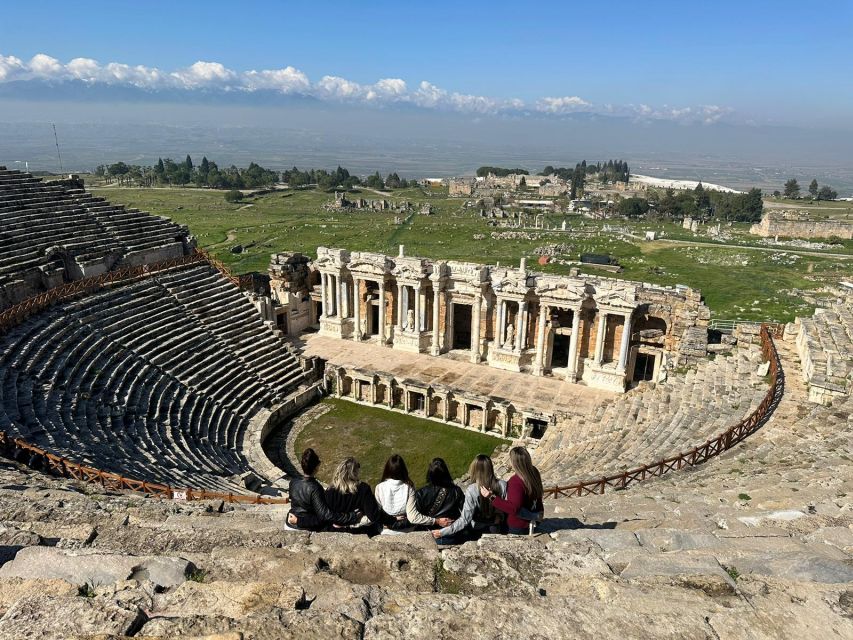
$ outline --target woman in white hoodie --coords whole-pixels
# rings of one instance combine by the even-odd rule
[[[412,531],[417,525],[446,527],[453,521],[447,518],[433,518],[422,514],[417,510],[414,486],[409,476],[405,462],[400,455],[394,454],[387,461],[383,470],[382,479],[375,489],[375,498],[386,514],[394,518],[394,523],[384,528],[383,533],[402,532]]]

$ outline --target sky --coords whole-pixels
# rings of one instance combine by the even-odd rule
[[[11,83],[15,91],[23,91],[22,83],[46,83],[69,78],[85,84],[128,85],[151,91],[205,92],[230,91],[309,95],[320,100],[490,113],[565,115],[579,111],[711,123],[719,121],[853,129],[853,2],[721,2],[592,2],[442,2],[416,3],[376,1],[357,3],[218,2],[59,2],[45,1],[7,3],[0,26],[0,83]]]
[[[786,176],[811,173],[853,193],[853,0],[794,2],[787,0],[548,2],[388,2],[384,0],[310,3],[243,1],[58,2],[6,2],[0,15],[0,163],[24,163],[51,171],[58,165],[51,123],[57,125],[68,166],[84,169],[118,160],[148,162],[160,156],[207,153],[226,163],[262,159],[273,167],[346,162],[362,171],[397,168],[408,175],[469,171],[481,164],[571,165],[583,159],[623,158],[646,171],[693,179],[732,180],[775,187]]]

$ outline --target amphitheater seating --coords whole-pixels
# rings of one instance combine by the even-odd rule
[[[135,264],[182,256],[188,244],[188,231],[166,219],[111,204],[86,192],[80,180],[46,182],[29,174],[0,168],[0,309],[15,303],[27,296],[65,281],[99,273],[126,264]]]
[[[252,470],[242,453],[244,432],[255,413],[283,398],[305,380],[298,360],[262,322],[251,304],[234,285],[206,263],[163,272],[149,278],[61,304],[20,325],[0,340],[0,429],[78,462],[133,477],[180,486],[229,491],[238,490],[238,475]]]
[[[809,384],[809,397],[812,401],[826,403],[837,397],[848,394],[853,383],[853,315],[850,301],[846,300],[824,309],[818,309],[812,318],[798,318],[799,329],[797,337],[797,345],[803,368],[803,377]]]
[[[610,474],[659,460],[689,449],[717,435],[749,413],[759,404],[767,389],[761,378],[755,374],[762,357],[758,349],[743,346],[730,356],[707,360],[682,375],[673,375],[663,384],[643,384],[626,394],[601,404],[591,416],[572,416],[548,429],[535,452],[534,461],[539,467],[546,483],[556,484]]]

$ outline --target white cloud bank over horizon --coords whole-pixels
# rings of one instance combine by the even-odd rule
[[[151,92],[164,90],[238,92],[246,93],[269,91],[283,95],[306,96],[324,101],[372,106],[392,106],[409,105],[426,109],[477,115],[538,115],[556,117],[577,113],[629,117],[638,120],[662,120],[694,124],[713,124],[731,114],[733,109],[716,105],[673,107],[666,105],[655,107],[644,104],[595,104],[578,96],[547,96],[533,102],[526,102],[517,98],[505,99],[451,92],[427,81],[422,81],[412,88],[401,78],[383,78],[371,84],[360,83],[329,74],[314,82],[302,71],[292,66],[277,69],[237,71],[228,68],[219,62],[199,61],[185,68],[172,71],[141,65],[130,65],[114,62],[103,64],[91,58],[75,58],[66,63],[41,52],[27,62],[17,57],[0,54],[0,84],[16,81],[55,82],[77,81],[90,85],[129,87]]]

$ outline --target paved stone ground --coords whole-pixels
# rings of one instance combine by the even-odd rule
[[[550,415],[560,412],[584,415],[592,413],[600,404],[617,394],[549,377],[536,377],[529,374],[499,370],[486,365],[461,361],[447,355],[437,357],[403,352],[365,342],[360,343],[312,334],[303,335],[305,356],[317,356],[337,365],[346,365],[390,373],[401,378],[410,378],[426,383],[436,383],[482,395],[505,398],[521,408],[529,408]]]

